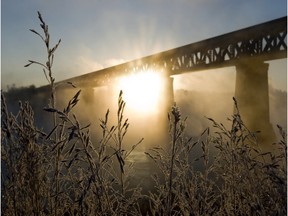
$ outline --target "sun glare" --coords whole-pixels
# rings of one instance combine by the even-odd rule
[[[128,109],[139,112],[144,113],[155,113],[159,104],[161,94],[163,86],[163,82],[160,74],[153,71],[143,71],[128,76],[122,77],[119,81],[119,87],[123,92],[123,98],[126,103]]]

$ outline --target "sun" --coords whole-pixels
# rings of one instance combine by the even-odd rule
[[[137,112],[146,113],[153,113],[157,112],[157,108],[160,104],[159,103],[163,89],[163,79],[160,74],[152,70],[142,71],[120,78],[119,83],[119,87],[123,92],[123,98],[126,103],[127,108]]]

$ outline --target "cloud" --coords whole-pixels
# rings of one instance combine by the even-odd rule
[[[81,70],[81,74],[89,73],[90,72],[99,70],[113,66],[121,64],[127,61],[123,60],[125,59],[111,58],[106,60],[105,59],[103,63],[96,60],[91,57],[87,56],[82,56],[82,55],[77,57],[77,64],[76,62],[77,68],[79,68]]]
[[[124,59],[112,58],[110,59],[105,60],[104,65],[105,69],[107,67],[109,67],[121,64],[126,62]]]
[[[78,62],[75,64],[79,67],[77,68],[81,68],[81,73],[86,73],[99,70],[104,68],[104,66],[92,58],[88,56],[78,56],[77,58]]]

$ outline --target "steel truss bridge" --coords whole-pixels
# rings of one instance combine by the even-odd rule
[[[201,41],[145,57],[104,69],[61,81],[57,86],[57,90],[67,92],[73,86],[64,84],[68,82],[82,89],[82,97],[87,99],[93,106],[94,94],[94,87],[105,86],[112,86],[117,79],[122,76],[137,73],[148,70],[153,70],[163,75],[164,92],[162,94],[163,108],[163,116],[158,118],[163,122],[163,126],[167,124],[166,115],[174,100],[173,79],[171,76],[191,72],[231,66],[235,66],[236,72],[235,96],[242,119],[251,131],[262,131],[260,138],[266,144],[275,142],[275,134],[272,126],[270,122],[268,74],[269,66],[265,61],[287,58],[287,16],[274,20]],[[92,105],[89,113],[93,113]]]
[[[232,66],[236,65],[239,60],[247,59],[264,61],[287,58],[287,16],[239,30],[215,37],[169,50],[121,64],[62,81],[59,83],[71,82],[78,87],[94,87],[108,84],[118,77],[131,73],[153,68],[160,69],[160,71],[165,71],[165,75],[168,76],[197,71]]]

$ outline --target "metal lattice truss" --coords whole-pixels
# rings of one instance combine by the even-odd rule
[[[233,66],[238,60],[254,58],[263,61],[284,58],[287,56],[287,30],[286,26],[287,24],[286,19],[283,19],[278,22],[271,22],[230,33],[210,39],[206,40],[179,48],[179,55],[176,51],[167,62],[167,67],[170,71],[171,75],[193,71],[220,67]]]
[[[272,21],[257,25],[198,42],[156,54],[112,67],[101,70],[63,81],[64,82],[72,82],[77,85],[90,85],[95,86],[104,85],[117,77],[130,73],[136,73],[140,70],[146,70],[150,68],[156,68],[161,71],[165,71],[167,76],[184,73],[222,67],[232,66],[236,64],[240,61],[250,59],[250,60],[265,61],[283,58],[287,58],[287,17],[283,17]]]

